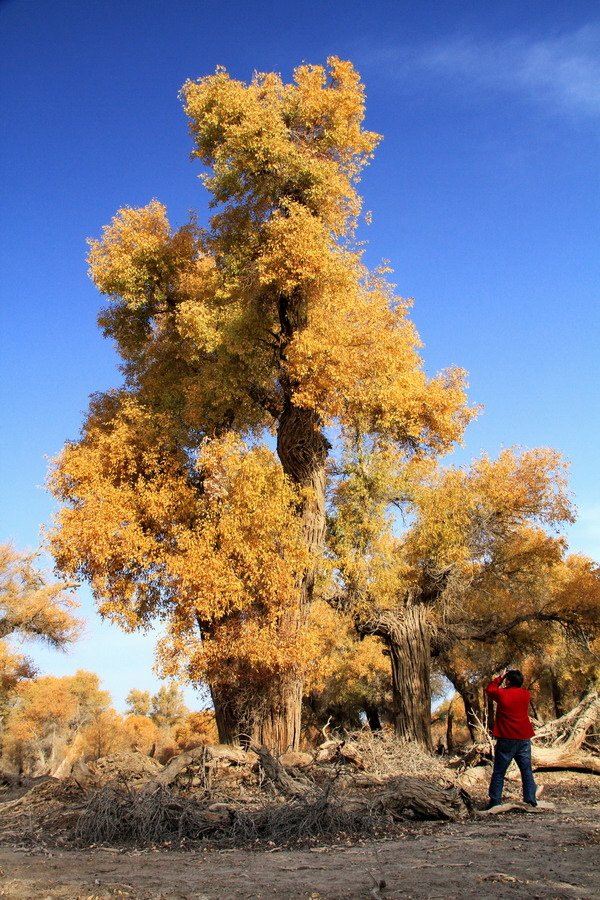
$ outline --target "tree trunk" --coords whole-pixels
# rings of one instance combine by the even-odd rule
[[[297,602],[282,614],[281,627],[287,638],[302,631],[313,599],[316,563],[323,546],[325,531],[325,466],[329,445],[322,433],[317,416],[312,412],[295,407],[288,401],[280,417],[277,439],[277,450],[284,472],[297,485],[307,490],[300,513],[304,540],[312,561],[298,579]],[[273,753],[296,751],[299,747],[303,682],[298,675],[285,673],[261,690],[257,690],[250,696],[245,696],[243,691],[235,687],[210,686],[220,743],[247,746],[252,742],[266,747]]]
[[[554,711],[555,718],[560,718],[565,713],[561,686],[555,671],[551,668],[549,672],[550,688]]]
[[[210,691],[215,713],[215,719],[220,743],[226,745],[247,747],[251,741],[253,722],[253,712],[251,707],[235,687],[222,685],[215,686],[211,684]]]
[[[469,683],[454,667],[446,656],[442,655],[439,660],[442,666],[445,676],[449,679],[460,696],[464,706],[467,726],[473,743],[479,743],[483,738],[483,717],[479,692],[477,688]]]
[[[372,704],[365,704],[364,710],[370,730],[373,732],[382,731],[382,726],[379,711],[376,705]]]
[[[453,724],[454,720],[454,712],[451,704],[448,709],[447,717],[446,730],[446,749],[449,754],[453,752],[454,750]]]
[[[307,491],[300,513],[304,540],[312,560],[318,560],[324,542],[326,521],[325,514],[325,490],[326,476],[325,467],[329,445],[321,430],[318,418],[313,412],[297,408],[288,401],[280,418],[277,439],[277,450],[284,472],[296,484]],[[303,682],[299,676],[282,676],[280,683],[270,685],[269,701],[259,713],[253,732],[253,740],[275,752],[296,751],[299,746]],[[297,607],[289,610],[282,618],[282,626],[288,634],[300,633],[305,624],[313,598],[316,563],[311,561],[299,578]]]
[[[257,711],[252,734],[252,743],[269,748],[272,752],[281,753],[298,750],[301,726],[302,690],[302,681],[296,677],[284,678],[272,686],[264,702]]]
[[[384,639],[390,654],[392,669],[393,714],[395,731],[399,738],[418,742],[424,745],[428,750],[432,750],[431,729],[431,703],[430,670],[431,661],[429,628],[426,619],[426,606],[422,604],[406,604],[402,615],[390,628]]]

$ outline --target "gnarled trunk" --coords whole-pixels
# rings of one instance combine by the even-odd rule
[[[313,560],[298,579],[297,604],[283,615],[281,625],[288,637],[301,631],[305,624],[313,597],[316,562],[323,545],[325,533],[325,465],[329,446],[320,429],[318,419],[314,413],[300,409],[288,402],[280,418],[277,439],[277,451],[285,473],[294,483],[308,490],[300,513],[304,540]],[[251,701],[252,717],[251,740],[277,753],[299,749],[303,680],[297,675],[285,673],[279,681],[268,686],[263,697],[258,697]],[[225,736],[219,728],[219,736],[222,741]]]
[[[395,732],[398,737],[423,744],[428,750],[432,750],[431,729],[431,701],[430,672],[431,664],[430,637],[424,604],[406,604],[401,616],[391,625],[384,639],[390,655],[392,668],[393,711]]]

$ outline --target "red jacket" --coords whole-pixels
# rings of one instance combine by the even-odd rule
[[[530,693],[526,688],[509,686],[504,688],[498,687],[504,676],[498,676],[486,687],[486,693],[497,703],[494,727],[491,733],[496,737],[525,740],[530,738],[535,734],[528,716],[528,711],[530,699]]]

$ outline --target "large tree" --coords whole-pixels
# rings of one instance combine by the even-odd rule
[[[324,542],[326,466],[331,444],[323,429],[332,425],[358,425],[414,452],[444,453],[459,438],[472,413],[465,406],[464,373],[454,368],[428,380],[418,353],[419,339],[408,317],[409,304],[395,297],[383,271],[368,271],[353,237],[362,205],[355,186],[379,139],[364,127],[364,89],[352,64],[332,57],[326,66],[300,66],[289,84],[275,74],[258,74],[246,85],[223,70],[182,87],[182,94],[194,143],[193,155],[207,167],[202,177],[215,211],[206,229],[194,220],[173,231],[161,203],[119,211],[101,239],[92,241],[89,259],[93,281],[110,300],[99,321],[123,357],[124,387],[94,399],[80,441],[67,445],[51,477],[55,493],[66,504],[52,539],[59,569],[89,577],[103,613],[134,629],[158,615],[166,618],[170,633],[160,652],[167,675],[184,665],[189,676],[210,683],[221,739],[236,740],[242,731],[278,750],[298,745],[303,672],[312,651],[305,630]],[[269,432],[275,436],[276,453],[255,442]]]

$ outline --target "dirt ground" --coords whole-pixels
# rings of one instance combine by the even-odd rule
[[[290,898],[306,900],[341,900],[345,898],[374,898],[378,900],[405,898],[600,898],[600,781],[599,776],[546,774],[537,777],[545,786],[544,799],[554,802],[555,809],[534,812],[516,811],[447,823],[410,823],[388,840],[366,840],[300,849],[216,850],[198,848],[189,850],[96,848],[87,850],[62,850],[11,845],[0,846],[0,897],[39,900],[58,897],[67,900],[97,900],[118,897],[145,900],[227,900],[235,898]]]

